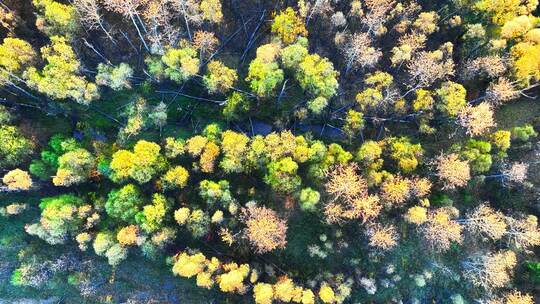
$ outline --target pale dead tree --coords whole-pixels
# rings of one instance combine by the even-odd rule
[[[101,13],[99,5],[97,0],[73,0],[73,4],[76,10],[79,15],[79,19],[83,25],[87,27],[89,30],[100,29],[105,33],[109,40],[115,44],[117,43],[105,26],[105,22]]]
[[[325,188],[331,199],[331,201],[342,200],[347,200],[351,201],[358,197],[366,196],[368,192],[368,185],[366,180],[358,174],[358,165],[354,164],[339,165],[332,169],[331,171],[327,172],[328,180],[325,184]]]
[[[425,35],[429,35],[435,32],[439,29],[437,25],[438,19],[439,21],[439,16],[436,12],[432,11],[428,11],[430,12],[421,12],[416,19],[413,24],[412,24],[416,31],[417,31]]]
[[[346,41],[341,48],[342,53],[343,53],[346,60],[346,73],[350,71],[353,68],[359,67],[366,68],[370,68],[374,67],[382,56],[382,52],[374,47],[373,46],[373,41],[367,33],[355,33],[357,34],[350,35]]]
[[[389,13],[396,5],[396,0],[365,0],[364,3],[366,7],[364,18],[360,19],[362,23],[367,26],[367,32],[373,35],[379,35],[385,33],[387,29],[383,26],[391,16]]]
[[[520,184],[524,183],[527,178],[528,169],[529,165],[525,163],[519,162],[515,162],[510,166],[506,168],[502,171],[503,180],[507,181],[511,183]]]
[[[132,22],[138,34],[138,35],[146,50],[149,51],[149,48],[146,42],[142,31],[146,32],[146,29],[144,28],[144,24],[139,15],[138,11],[143,5],[147,4],[149,0],[102,0],[104,4],[107,9],[120,14],[130,19]],[[141,27],[144,29],[141,31]]]
[[[151,0],[145,5],[141,14],[143,18],[148,25],[148,32],[147,34],[148,38],[152,44],[153,53],[160,53],[164,52],[165,47],[175,45],[179,36],[179,29],[173,25],[174,18],[175,16],[172,7],[171,0]]]
[[[406,65],[410,80],[414,83],[411,89],[402,96],[408,95],[411,92],[423,87],[428,87],[438,81],[443,80],[450,76],[454,75],[454,63],[451,57],[451,53],[444,49],[430,52],[421,51]]]
[[[326,191],[330,196],[330,200],[328,200],[324,207],[325,216],[328,223],[342,223],[348,220],[359,219],[364,223],[378,216],[382,208],[379,197],[375,195],[368,195],[368,188],[367,181],[357,173],[358,168],[355,163],[350,165],[339,165],[326,174],[330,177],[325,185]]]
[[[463,71],[460,77],[464,80],[471,80],[475,79],[479,77],[488,78],[496,78],[504,74],[507,70],[507,63],[501,56],[497,55],[487,55],[489,56],[480,57],[473,59],[468,60],[463,67]]]
[[[498,105],[517,98],[519,97],[520,93],[512,82],[508,79],[504,77],[500,77],[497,82],[492,82],[487,89],[485,96],[485,100],[495,105]]]
[[[339,11],[338,11],[331,16],[331,22],[334,27],[339,28],[340,28],[346,25],[347,24],[347,20],[343,12]]]
[[[507,226],[504,215],[500,212],[493,209],[485,203],[480,205],[467,214],[466,218],[458,221],[459,223],[463,224],[468,232],[475,236],[489,239],[495,241],[501,239],[507,231]]]
[[[0,0],[0,26],[1,26],[8,30],[9,35],[12,35],[14,31],[18,24],[22,21],[21,19],[15,11],[10,9],[7,5],[3,4]]]
[[[493,253],[480,253],[462,262],[463,275],[474,285],[489,291],[494,289],[503,287],[511,281],[514,268],[517,262],[516,254],[510,250]]]
[[[443,189],[447,190],[465,186],[471,178],[470,169],[469,163],[464,160],[460,160],[458,154],[450,154],[446,155],[442,154],[435,161],[436,176],[441,180],[443,185]]]
[[[310,20],[317,15],[322,15],[333,11],[332,2],[329,0],[299,0],[299,7],[300,15],[306,19],[306,25],[309,25]]]
[[[369,240],[369,246],[383,251],[387,251],[395,247],[398,243],[399,235],[394,225],[383,225],[377,223],[368,225],[366,231],[366,235]]]
[[[202,23],[203,19],[199,4],[196,0],[171,0],[176,11],[180,13],[182,16],[187,33],[190,41],[192,41],[192,36],[191,31],[190,24],[198,25]]]
[[[506,222],[508,226],[508,230],[505,235],[505,239],[508,245],[513,248],[520,251],[527,251],[531,247],[540,245],[540,230],[538,227],[538,221],[536,216],[532,215],[528,215],[528,216],[516,218],[510,217],[506,217]]]
[[[483,102],[475,106],[473,105],[468,105],[461,109],[458,114],[457,121],[458,124],[466,129],[466,134],[473,137],[482,135],[488,130],[496,125],[494,118],[494,113],[491,105],[487,102]]]
[[[459,215],[459,211],[452,207],[442,207],[444,208],[439,208],[429,213],[427,220],[420,228],[420,231],[426,245],[435,252],[443,252],[449,249],[452,243],[452,242],[461,243],[462,241],[462,226],[454,219]]]
[[[207,55],[211,55],[216,49],[219,44],[219,40],[218,39],[213,32],[201,31],[196,31],[194,37],[194,42],[193,44],[199,51],[201,61]]]

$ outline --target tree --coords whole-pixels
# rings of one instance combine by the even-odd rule
[[[330,171],[326,173],[328,180],[325,184],[326,193],[330,196],[330,200],[325,204],[324,209],[325,216],[328,223],[341,223],[347,220],[360,219],[363,223],[377,217],[382,207],[377,196],[372,195],[368,195],[368,188],[367,181],[357,173],[357,166],[353,164],[349,165],[339,165],[335,167]]]
[[[125,143],[130,137],[138,134],[147,127],[148,123],[148,107],[145,99],[141,97],[137,97],[136,99],[127,106],[125,112],[121,114],[127,117],[127,121],[125,125],[120,130],[118,134],[118,143]]]
[[[296,77],[302,89],[314,96],[329,98],[336,94],[338,86],[338,82],[337,80],[338,72],[334,70],[333,64],[326,58],[322,58],[317,54],[316,54],[306,56],[302,62],[300,62]]]
[[[250,87],[253,92],[260,97],[267,97],[274,91],[278,84],[282,82],[284,78],[283,70],[281,70],[275,60],[279,50],[279,45],[273,44],[269,44],[258,47],[257,51],[257,57],[250,63],[246,80],[250,83]]]
[[[275,34],[286,44],[291,44],[295,42],[298,36],[307,36],[307,31],[304,24],[302,20],[292,8],[288,7],[285,11],[280,12],[275,18],[271,26],[271,31]]]
[[[21,39],[6,37],[0,45],[0,85],[8,84],[18,88],[27,95],[30,95],[23,89],[18,87],[16,83],[22,80],[22,73],[36,61],[36,53],[32,47],[31,44]]]
[[[485,100],[495,105],[499,105],[519,97],[520,93],[515,87],[515,84],[508,79],[504,77],[500,77],[497,81],[490,84],[486,90],[485,96]]]
[[[439,80],[443,80],[449,76],[454,75],[454,64],[449,54],[440,50],[430,52],[421,52],[406,64],[410,79],[417,84],[412,89],[418,89],[423,87],[427,87]]]
[[[98,72],[96,76],[96,84],[104,86],[107,86],[116,91],[131,88],[130,78],[133,76],[133,69],[126,63],[121,63],[117,66],[112,66],[101,63],[98,66]]]
[[[324,303],[331,304],[336,302],[336,299],[335,294],[333,290],[327,283],[323,283],[320,288],[319,293],[319,297],[323,302]]]
[[[74,51],[71,46],[67,43],[66,38],[58,36],[51,36],[51,44],[41,48],[41,53],[43,60],[47,63],[40,72],[34,67],[28,68],[24,75],[27,80],[28,86],[54,99],[63,99],[70,98],[79,103],[88,104],[99,96],[97,91],[97,87],[94,83],[88,82],[84,76],[80,75],[81,69],[81,64],[77,58]]]
[[[140,191],[135,185],[131,184],[127,184],[121,188],[112,190],[108,195],[108,198],[105,204],[105,209],[108,215],[114,218],[120,219],[126,222],[131,223],[135,223],[135,216],[140,210],[140,208],[143,204],[143,199]]]
[[[300,206],[303,211],[316,211],[317,207],[318,202],[319,204],[320,198],[320,193],[317,191],[313,189],[308,187],[301,190],[299,198],[300,202]]]
[[[226,131],[221,134],[221,148],[223,152],[223,157],[220,163],[220,167],[227,173],[239,173],[244,171],[245,169],[246,156],[248,148],[249,139],[246,135],[229,130]]]
[[[412,144],[409,138],[405,137],[401,137],[397,138],[391,137],[387,139],[390,156],[393,160],[397,162],[398,167],[404,172],[411,172],[415,170],[419,163],[419,159],[423,154],[423,150],[420,144]]]
[[[506,223],[508,228],[505,237],[505,241],[513,248],[520,251],[528,250],[528,248],[540,245],[540,230],[538,227],[538,221],[536,216],[531,215],[514,218],[512,217],[506,217]]]
[[[188,171],[184,167],[180,166],[176,166],[169,169],[162,178],[161,181],[163,188],[169,190],[181,188],[186,187],[189,176]]]
[[[221,180],[217,182],[212,181],[208,180],[202,180],[199,185],[199,194],[206,202],[210,206],[214,206],[217,202],[224,207],[228,207],[229,203],[233,202],[233,198],[230,190],[230,186],[229,182],[225,180]]]
[[[32,149],[34,148],[34,144],[23,136],[16,127],[12,126],[4,125],[0,125],[0,167],[12,167],[17,165],[21,163],[29,157],[32,153]]]
[[[203,78],[204,83],[210,93],[225,93],[233,86],[236,81],[238,77],[236,71],[227,67],[223,63],[214,60],[210,62],[207,66],[208,72]]]
[[[404,204],[411,196],[411,181],[400,176],[396,175],[397,176],[391,176],[385,180],[381,187],[381,197],[388,207],[398,207]]]
[[[165,196],[161,194],[155,193],[152,198],[152,204],[144,206],[142,211],[136,214],[136,220],[140,225],[143,230],[148,233],[154,232],[161,228],[163,224],[166,214],[169,208],[167,200]]]
[[[474,235],[482,237],[486,237],[492,240],[500,240],[506,233],[507,229],[507,225],[505,221],[505,216],[500,212],[494,210],[486,204],[482,204],[477,207],[468,214],[465,220],[461,221],[469,232]]]
[[[427,214],[427,210],[425,207],[419,206],[416,206],[409,208],[407,212],[404,216],[405,220],[410,223],[417,225],[420,225],[424,223],[428,220]]]
[[[352,140],[353,137],[361,131],[364,127],[364,123],[363,114],[352,109],[347,112],[347,114],[345,118],[345,124],[343,128],[344,131],[347,136]]]
[[[347,37],[347,41],[341,46],[341,51],[345,57],[346,65],[346,72],[354,68],[372,68],[375,66],[382,56],[382,52],[373,46],[373,42],[370,36],[366,33],[356,33]]]
[[[139,231],[137,226],[135,225],[130,225],[120,229],[117,234],[117,239],[120,245],[124,246],[124,247],[128,246],[132,246],[137,244],[137,242]]]
[[[503,25],[507,21],[519,15],[527,15],[531,13],[536,7],[538,3],[534,0],[514,1],[509,1],[497,0],[493,1],[487,0],[482,0],[475,3],[473,7],[475,9],[486,15],[490,20],[492,22],[499,25]]]
[[[280,56],[281,64],[287,69],[294,71],[298,70],[300,64],[309,53],[307,47],[307,39],[303,38],[305,39],[300,39],[295,43],[282,48],[280,52]]]
[[[263,283],[257,283],[254,287],[253,291],[254,295],[255,303],[260,304],[272,304],[274,297],[274,293],[273,288],[271,284]]]
[[[79,16],[79,21],[90,30],[97,29],[101,29],[107,35],[108,39],[114,43],[116,43],[114,39],[106,28],[106,25],[99,6],[98,1],[94,0],[74,0],[73,4]]]
[[[265,176],[264,181],[269,185],[276,191],[286,193],[290,193],[296,190],[301,184],[301,178],[297,175],[298,165],[291,157],[286,157],[279,160],[270,162],[267,166],[268,172]]]
[[[462,108],[461,109],[458,114],[458,122],[462,127],[466,128],[466,133],[471,136],[479,136],[483,134],[490,128],[495,126],[494,115],[492,108],[489,103],[483,102],[476,106],[471,106],[469,105]]]
[[[153,109],[153,110],[148,116],[150,120],[155,127],[159,128],[161,134],[162,128],[166,125],[168,116],[167,111],[167,105],[163,102],[159,102]]]
[[[215,51],[216,47],[219,45],[219,41],[213,32],[202,31],[200,30],[195,33],[193,44],[199,51],[201,59],[203,58],[211,53]]]
[[[241,93],[234,91],[227,99],[222,113],[227,120],[239,120],[242,116],[244,114],[249,111],[250,107],[249,101],[245,95]]]
[[[52,181],[57,186],[70,186],[74,184],[78,184],[87,181],[95,167],[95,160],[91,153],[84,149],[80,148],[66,153],[58,158],[58,169]]]
[[[512,273],[517,261],[515,253],[509,250],[492,253],[481,253],[471,257],[462,263],[463,271],[463,275],[476,286],[489,290],[505,286],[511,279]]]
[[[198,73],[199,69],[200,61],[197,56],[197,51],[191,46],[188,45],[182,48],[172,48],[168,49],[162,57],[161,60],[165,65],[163,72],[165,76],[174,81],[178,83],[182,83],[194,75]]]
[[[165,140],[164,152],[165,156],[169,159],[173,159],[183,154],[185,149],[185,141],[182,139],[178,139],[171,137],[167,137]]]
[[[52,0],[33,0],[33,4],[37,8],[38,14],[36,21],[36,27],[49,36],[64,36],[70,38],[74,35],[78,28],[75,6],[63,4]]]
[[[219,284],[220,290],[224,292],[237,293],[243,294],[246,290],[246,287],[243,282],[246,277],[248,276],[250,269],[248,264],[237,265],[236,263],[230,263],[223,266],[223,267],[227,272],[217,276],[217,281]]]
[[[183,252],[175,256],[175,261],[172,270],[175,275],[178,275],[183,277],[190,278],[204,271],[207,261],[206,257],[201,253],[190,255],[185,252]]]
[[[161,147],[156,143],[140,140],[135,145],[132,152],[125,150],[119,150],[113,154],[110,166],[113,172],[111,177],[115,180],[123,180],[130,177],[137,181],[138,183],[143,184],[149,181],[166,167],[166,160],[160,153]]]
[[[471,177],[469,163],[464,160],[460,160],[458,154],[449,154],[447,155],[440,155],[436,160],[436,174],[438,178],[442,180],[443,185],[443,189],[453,189],[465,186]]]
[[[462,239],[462,226],[453,218],[457,217],[457,209],[450,207],[446,208],[439,208],[433,211],[428,214],[428,220],[423,225],[420,230],[424,239],[424,240],[429,247],[436,252],[443,252],[449,249],[452,242],[461,243]]]
[[[466,91],[464,87],[460,84],[449,81],[443,83],[440,88],[436,90],[436,92],[439,98],[440,102],[436,104],[437,109],[438,109],[447,115],[451,117],[456,117],[462,110],[466,105]]]
[[[278,249],[285,248],[287,242],[286,238],[287,228],[287,223],[278,217],[275,211],[274,211],[265,207],[250,206],[242,209],[241,219],[245,226],[244,233],[251,245],[257,253],[263,254]]]
[[[41,199],[39,206],[41,213],[41,217],[39,222],[25,227],[27,233],[37,236],[52,245],[65,243],[70,235],[76,233],[79,226],[82,222],[77,213],[78,207],[83,205],[83,200],[71,194],[64,194],[58,196],[45,198]]]
[[[386,225],[384,226],[380,224],[371,224],[366,230],[366,234],[369,239],[369,246],[383,251],[387,251],[393,248],[397,245],[398,235],[396,228],[392,225]]]
[[[202,18],[213,23],[219,23],[222,21],[223,15],[221,9],[221,4],[220,0],[201,0],[200,5],[200,9],[202,13]]]
[[[15,169],[10,171],[3,176],[2,181],[7,186],[8,190],[12,191],[25,190],[29,190],[32,186],[32,180],[28,172],[24,171],[20,169]]]

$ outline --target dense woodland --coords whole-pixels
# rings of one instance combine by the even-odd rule
[[[521,304],[540,303],[540,150],[538,134],[540,127],[540,15],[538,0],[301,0],[297,1],[181,0],[0,0],[0,303],[444,303]]]

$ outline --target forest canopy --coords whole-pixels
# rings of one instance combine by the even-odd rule
[[[537,0],[331,0],[265,1],[183,0],[0,0],[0,302],[37,301],[69,303],[329,303],[463,303],[540,304],[540,149],[538,133],[540,129],[540,14]]]

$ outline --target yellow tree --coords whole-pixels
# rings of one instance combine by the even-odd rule
[[[12,191],[23,190],[29,190],[32,186],[32,180],[28,172],[24,171],[20,169],[14,169],[5,174],[2,179],[3,183],[7,186],[8,190]]]
[[[280,14],[275,17],[271,29],[272,33],[276,34],[285,44],[290,44],[295,42],[298,36],[307,36],[307,31],[304,24],[302,20],[292,8],[288,7],[285,11],[280,12]]]

